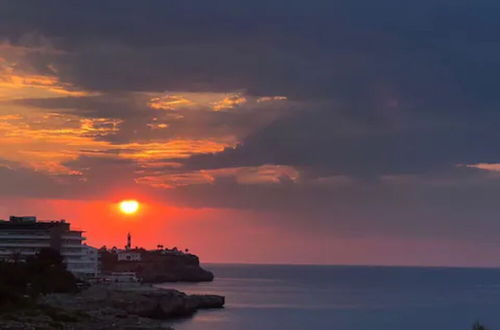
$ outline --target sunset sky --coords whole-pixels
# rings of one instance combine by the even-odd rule
[[[36,215],[42,219],[65,219],[85,231],[90,245],[124,246],[127,232],[132,232],[134,245],[188,248],[207,262],[500,266],[500,84],[500,22],[496,18],[500,5],[498,1],[313,0],[193,1],[100,1],[0,1],[0,218],[16,215]],[[118,211],[117,202],[128,198],[142,203],[138,213],[129,216]]]

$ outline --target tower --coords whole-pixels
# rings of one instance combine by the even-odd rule
[[[126,250],[130,250],[131,248],[131,235],[129,232],[127,236],[127,241]]]

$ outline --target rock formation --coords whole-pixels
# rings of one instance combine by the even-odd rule
[[[108,251],[101,251],[102,269],[103,272],[135,272],[138,278],[145,283],[154,283],[184,281],[191,282],[212,281],[214,277],[212,273],[204,269],[200,265],[199,258],[193,254],[181,253],[163,253],[155,251],[141,250],[141,260],[129,260],[119,261],[116,254]]]
[[[26,330],[32,329],[43,330],[48,329],[85,330],[133,330],[172,329],[164,324],[164,320],[192,315],[199,309],[206,308],[221,308],[224,304],[224,297],[213,295],[188,295],[179,291],[154,288],[145,286],[129,287],[125,288],[112,286],[94,286],[82,292],[75,294],[50,294],[41,298],[37,309],[27,310],[9,315],[4,315],[0,320],[0,328]]]

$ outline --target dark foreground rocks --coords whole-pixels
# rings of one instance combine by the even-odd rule
[[[53,329],[78,330],[133,330],[172,329],[164,322],[173,318],[190,316],[199,309],[208,308],[221,308],[224,304],[224,297],[213,295],[188,295],[176,290],[168,290],[142,286],[134,288],[126,288],[99,286],[94,286],[78,294],[51,294],[40,299],[39,307],[30,310],[4,315],[0,320],[0,329],[38,330]]]
[[[150,290],[141,292],[135,291],[110,291],[107,299],[108,303],[111,307],[121,309],[129,314],[156,319],[166,319],[176,317],[183,317],[193,315],[198,309],[207,308],[221,308],[224,304],[224,297],[213,295],[187,295],[176,290]]]

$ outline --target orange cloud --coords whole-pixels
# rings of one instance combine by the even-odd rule
[[[10,114],[0,116],[0,158],[18,163],[24,166],[52,174],[76,174],[72,170],[65,168],[62,163],[76,158],[81,154],[80,149],[85,148],[103,149],[107,146],[105,142],[94,140],[95,137],[113,133],[119,124],[116,120],[98,119],[82,119],[72,115],[44,114],[32,113],[28,115]],[[104,126],[101,124],[110,122],[110,126]]]
[[[168,128],[169,125],[165,123],[150,123],[146,125],[152,129],[161,129]]]
[[[258,105],[259,103],[277,101],[286,101],[288,97],[282,96],[276,96],[254,97],[249,95],[245,95],[244,92],[238,91],[232,93],[184,92],[179,92],[162,95],[147,93],[146,95],[150,97],[146,104],[151,108],[157,110],[165,110],[200,109],[205,109],[215,111],[221,111],[233,109],[246,104]]]
[[[70,84],[61,82],[56,76],[38,75],[32,75],[26,74],[24,75],[7,72],[3,72],[0,76],[0,96],[5,99],[12,95],[12,98],[16,98],[16,91],[30,89],[39,89],[59,95],[80,96],[89,95],[89,92],[77,90]]]
[[[16,46],[5,43],[0,43],[0,99],[4,100],[31,97],[51,97],[63,95],[70,96],[82,96],[91,94],[90,92],[84,91],[69,83],[61,81],[57,75],[57,69],[52,65],[47,66],[52,72],[52,74],[40,73],[24,59],[33,52],[54,54],[61,52],[52,48],[48,45],[30,48],[31,47]],[[39,43],[43,43],[46,41],[40,40]]]
[[[247,102],[246,98],[237,93],[237,94],[230,95],[225,97],[221,100],[213,104],[212,109],[215,111],[221,111],[225,110],[232,109]]]
[[[223,143],[207,140],[174,139],[162,142],[146,143],[131,143],[119,145],[114,147],[122,150],[119,155],[123,158],[143,161],[180,158],[186,158],[194,154],[203,153],[211,153],[223,151],[228,145]]]
[[[219,152],[230,145],[219,141],[188,139],[177,139],[153,142],[114,144],[96,138],[114,134],[119,130],[122,121],[117,119],[103,118],[81,118],[72,114],[40,113],[32,112],[21,115],[17,114],[6,114],[0,116],[0,158],[18,163],[24,166],[51,174],[79,174],[61,164],[87,154],[97,155],[101,157],[114,157],[134,160],[141,166],[164,159],[185,158],[197,153],[208,153]],[[106,153],[112,149],[114,153]]]
[[[137,183],[146,185],[157,188],[172,188],[178,186],[183,186],[197,184],[208,184],[213,183],[220,178],[233,178],[237,183],[244,184],[267,184],[278,183],[285,179],[293,181],[297,181],[301,174],[294,168],[290,166],[278,165],[261,165],[263,166],[226,168],[209,170],[202,170],[180,173],[151,175],[140,177],[136,179]]]
[[[489,171],[496,172],[500,172],[500,163],[480,163],[476,164],[469,164],[464,166],[471,168],[475,168]]]
[[[172,95],[167,95],[165,96],[161,96],[152,98],[148,103],[148,106],[156,110],[174,110],[194,105],[195,103],[182,96]]]
[[[241,91],[227,93],[187,92],[161,94],[157,93],[133,93],[134,100],[155,110],[168,110],[169,112],[158,113],[158,117],[145,125],[156,131],[154,140],[145,138],[125,143],[116,143],[104,138],[118,133],[124,124],[122,120],[110,118],[82,118],[75,112],[57,113],[11,101],[28,98],[81,97],[95,94],[63,81],[58,76],[57,66],[48,64],[45,71],[41,73],[27,61],[27,55],[34,51],[44,53],[57,52],[44,40],[39,40],[33,44],[42,45],[35,48],[14,46],[0,42],[0,159],[9,162],[54,176],[67,175],[80,176],[83,181],[86,169],[74,170],[64,164],[90,154],[93,157],[127,159],[137,164],[137,182],[148,185],[166,187],[211,182],[221,177],[232,176],[239,182],[246,184],[276,182],[282,177],[296,178],[298,174],[284,167],[274,166],[264,166],[252,168],[223,169],[181,173],[165,175],[154,172],[165,167],[180,171],[179,164],[172,164],[167,160],[183,158],[202,153],[215,153],[234,146],[238,141],[238,137],[226,128],[223,133],[206,136],[196,134],[193,129],[193,135],[172,133],[163,139],[159,136],[164,128],[168,133],[173,120],[181,120],[189,115],[174,110],[189,110],[224,111],[237,108],[247,104],[255,106],[259,103],[268,101],[286,99],[280,96],[273,96],[261,98],[250,96]],[[190,118],[195,117],[198,113],[193,111]]]

